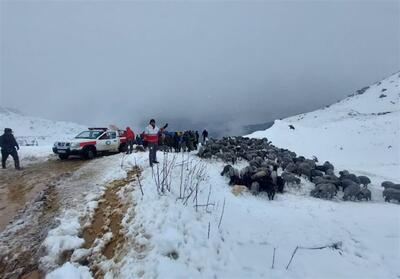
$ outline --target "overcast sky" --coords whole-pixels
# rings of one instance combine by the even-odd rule
[[[184,122],[208,126],[259,123],[315,109],[338,100],[360,88],[383,78],[400,69],[400,14],[399,1],[273,1],[198,1],[194,2],[168,1],[157,2],[111,1],[1,1],[1,80],[0,105],[19,109],[26,114],[57,120],[66,120],[92,125],[116,124],[121,126],[130,125],[137,128],[154,116],[160,122],[169,121],[172,130]]]

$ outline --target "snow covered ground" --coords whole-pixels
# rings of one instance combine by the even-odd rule
[[[35,117],[27,116],[17,111],[11,109],[0,107],[0,133],[6,128],[12,128],[17,139],[22,145],[30,144],[34,143],[40,146],[46,145],[51,147],[55,141],[60,140],[67,139],[76,135],[82,130],[88,127],[74,123],[59,121],[53,121]]]
[[[225,178],[219,175],[224,164],[210,161],[206,163],[193,154],[175,157],[175,167],[172,171],[171,191],[160,195],[157,190],[157,176],[147,164],[147,153],[138,153],[124,157],[124,167],[127,171],[134,163],[143,166],[141,185],[144,193],[143,197],[137,183],[130,185],[131,190],[126,198],[133,200],[135,205],[128,210],[123,222],[123,228],[126,238],[121,258],[115,261],[105,260],[103,266],[106,278],[398,278],[400,274],[400,245],[400,207],[396,204],[390,204],[379,201],[369,202],[344,202],[340,200],[327,201],[309,197],[310,184],[303,180],[301,190],[293,189],[282,195],[278,195],[274,201],[269,201],[266,196],[253,196],[246,193],[237,197],[232,194]],[[183,170],[183,185],[187,175],[194,166],[203,166],[206,174],[199,185],[198,204],[197,212],[193,195],[186,205],[179,199],[182,170],[182,158],[184,163]],[[48,275],[47,278],[92,278],[88,268],[72,261],[65,264]],[[327,248],[318,250],[299,249],[288,269],[285,269],[296,246],[311,248],[336,244],[338,249]],[[165,159],[159,151],[160,169]],[[78,230],[74,230],[72,237],[76,240],[78,236]],[[272,269],[274,249],[275,253],[274,269]],[[210,207],[205,207],[209,196]],[[115,174],[116,168],[107,171]],[[172,162],[171,154],[167,161]]]

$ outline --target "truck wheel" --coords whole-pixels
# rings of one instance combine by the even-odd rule
[[[61,160],[65,160],[68,159],[69,155],[67,154],[60,154],[58,155]]]
[[[96,151],[94,147],[90,147],[86,148],[84,152],[84,156],[85,158],[90,160],[94,158],[96,155]]]

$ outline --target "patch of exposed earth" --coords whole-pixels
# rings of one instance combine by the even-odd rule
[[[123,256],[124,250],[122,249],[126,240],[125,236],[122,230],[122,220],[128,208],[132,206],[129,201],[123,199],[124,193],[129,185],[136,181],[141,171],[138,167],[134,167],[132,170],[128,171],[126,178],[112,181],[108,186],[104,194],[101,198],[92,218],[89,225],[83,229],[82,236],[85,242],[82,248],[87,249],[91,252],[82,260],[84,264],[89,266],[94,278],[104,278],[104,271],[101,267],[101,262],[105,260],[110,260],[115,263]],[[112,236],[106,239],[100,249],[97,248],[98,244],[108,234]]]
[[[78,159],[64,161],[58,160],[50,160],[31,165],[22,171],[7,170],[1,172],[0,181],[0,202],[2,208],[0,211],[2,228],[0,234],[0,278],[8,279],[19,278],[42,278],[43,276],[39,268],[39,261],[44,252],[41,245],[50,230],[58,225],[57,217],[64,210],[84,202],[85,195],[98,185],[96,177],[101,177],[103,171],[114,158],[111,156],[99,158],[90,162]]]

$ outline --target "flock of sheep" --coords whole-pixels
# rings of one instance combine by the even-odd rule
[[[331,163],[327,162],[321,165],[316,157],[312,159],[308,159],[293,152],[286,149],[278,148],[271,144],[266,138],[262,139],[258,139],[241,137],[225,137],[219,140],[212,139],[199,149],[198,155],[202,158],[218,158],[229,164],[225,166],[221,174],[230,178],[230,185],[244,185],[254,193],[261,191],[267,192],[270,199],[273,199],[276,191],[282,192],[285,185],[300,185],[300,177],[304,177],[314,184],[315,188],[310,193],[311,196],[324,199],[331,199],[336,196],[339,191],[343,191],[343,200],[371,200],[371,191],[367,188],[371,182],[369,178],[365,176],[358,176],[346,170],[340,171],[338,177],[334,171],[334,167]],[[383,195],[386,201],[396,200],[400,202],[400,185],[385,180],[381,186],[385,188]],[[250,164],[241,170],[232,167],[239,160],[245,160]],[[279,177],[277,175],[278,168],[282,171]]]

